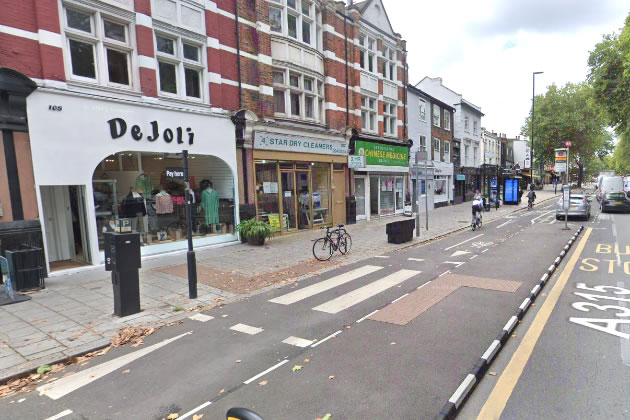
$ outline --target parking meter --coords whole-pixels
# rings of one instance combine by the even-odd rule
[[[140,312],[139,269],[141,267],[140,250],[140,238],[139,233],[132,232],[126,233],[109,232],[104,234],[105,250],[105,269],[112,272],[112,280],[114,296],[114,315],[121,317],[131,315]]]

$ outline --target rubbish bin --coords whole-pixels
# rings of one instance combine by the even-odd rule
[[[139,272],[138,271],[141,266],[140,251],[140,234],[136,232],[124,233],[109,232],[104,234],[105,248],[105,269],[112,272],[112,280],[114,296],[114,314],[120,317],[131,315],[140,312]]]
[[[43,249],[26,245],[20,245],[17,249],[9,250],[5,250],[5,257],[7,258],[9,275],[12,281],[13,290],[20,291],[37,288],[45,289],[45,274]]]
[[[350,196],[346,197],[346,224],[350,225],[351,224],[356,224],[356,197],[354,196]]]
[[[388,243],[400,244],[406,242],[412,241],[413,237],[413,233],[415,228],[415,219],[410,219],[401,221],[393,222],[386,224],[386,233],[388,236]]]

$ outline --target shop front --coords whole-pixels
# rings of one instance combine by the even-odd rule
[[[454,197],[453,164],[443,162],[435,161],[433,162],[434,168],[434,190],[433,199],[435,208],[446,206],[453,201]]]
[[[104,261],[104,232],[133,231],[141,233],[142,256],[185,249],[187,245],[187,226],[185,210],[182,150],[188,150],[190,183],[192,199],[192,231],[194,247],[204,246],[237,240],[233,227],[238,222],[235,210],[238,206],[234,126],[228,117],[209,113],[203,114],[127,102],[96,99],[39,90],[29,97],[28,110],[35,183],[45,239],[47,262],[53,270],[100,264]]]
[[[355,168],[353,177],[354,189],[357,205],[357,219],[369,220],[374,217],[402,214],[404,210],[406,191],[406,182],[409,171],[409,146],[386,142],[379,142],[356,139],[354,143],[354,156],[365,156],[365,167]]]
[[[269,223],[274,231],[282,233],[315,228],[327,225],[345,223],[346,209],[345,197],[346,193],[345,182],[346,178],[348,149],[346,141],[339,137],[321,138],[305,136],[298,133],[255,131],[254,136],[254,176],[256,215],[258,219]]]

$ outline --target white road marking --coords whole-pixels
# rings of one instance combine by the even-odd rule
[[[62,378],[52,383],[46,384],[38,387],[37,390],[40,394],[45,395],[54,400],[56,400],[118,369],[172,342],[192,333],[192,331],[187,332],[139,350],[127,354],[93,367]]]
[[[303,348],[310,346],[314,341],[312,340],[303,339],[298,337],[291,336],[282,341],[282,343],[283,343]]]
[[[178,420],[183,420],[189,417],[198,412],[204,408],[212,404],[211,403],[209,400],[208,402],[204,403],[190,411],[179,417],[178,416]]]
[[[255,335],[265,330],[262,328],[255,327],[240,323],[230,327],[230,330],[240,332],[251,335]]]
[[[391,302],[392,304],[400,300],[409,295],[409,293],[407,293],[403,295],[396,299]]]
[[[546,212],[539,216],[531,220],[531,224],[535,224],[535,222],[536,220],[541,218],[555,211],[552,211],[554,210]]]
[[[199,313],[189,317],[189,319],[194,320],[201,322],[206,322],[215,318],[212,316],[207,315]]]
[[[457,244],[456,244],[444,249],[446,251],[451,249],[468,242],[477,238],[484,235],[483,233],[468,239]]]
[[[471,260],[479,256],[480,255],[472,255],[474,256],[470,257],[470,261]]]
[[[377,255],[378,256],[374,256],[374,258],[382,258],[386,259],[391,257],[387,256]]]
[[[374,311],[363,317],[356,321],[356,323],[359,323],[373,315],[379,311],[378,309]]]
[[[456,251],[450,256],[453,257],[463,255],[465,255],[471,253],[470,251]]]
[[[444,272],[439,275],[438,277],[440,277],[449,273],[450,273],[450,270],[448,270]]]
[[[445,264],[453,264],[457,266],[454,268],[456,268],[466,263],[464,262],[456,262],[446,261],[442,263]]]
[[[409,261],[423,262],[424,260],[425,259],[413,258],[408,258]]]
[[[502,227],[512,223],[515,221],[511,219],[507,221],[496,227],[497,229],[502,228]]]
[[[390,288],[397,285],[414,276],[422,272],[420,271],[403,269],[371,283],[318,306],[312,309],[319,311],[334,314],[353,306]]]
[[[57,420],[68,415],[73,413],[73,411],[69,409],[67,409],[61,412],[56,415],[50,417],[44,420]]]
[[[489,250],[487,249],[482,250],[484,251],[480,251],[483,253],[487,252]]]
[[[314,348],[327,341],[333,338],[342,333],[342,330],[338,330],[338,331],[313,344],[311,347]]]
[[[248,384],[256,380],[270,372],[285,364],[289,362],[289,359],[286,359],[282,361],[264,371],[245,381],[244,380],[244,384]]]
[[[286,305],[291,304],[349,282],[382,269],[384,267],[367,265],[342,274],[295,291],[273,299],[268,301],[271,302]]]
[[[428,281],[425,283],[419,286],[417,289],[420,289],[425,286],[432,282],[430,279],[429,281]]]

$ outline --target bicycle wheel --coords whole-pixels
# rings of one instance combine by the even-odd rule
[[[480,215],[477,223],[479,230],[482,226],[482,224],[483,224],[481,215]]]
[[[471,224],[472,231],[476,231],[477,226],[476,222],[477,221],[473,219],[472,223]]]
[[[325,238],[320,238],[316,240],[313,246],[313,254],[316,259],[320,261],[326,261],[330,259],[333,253],[332,243],[327,237],[323,237]]]
[[[339,244],[339,251],[344,255],[351,251],[352,245],[352,240],[351,236],[347,233],[344,233],[341,238]]]

